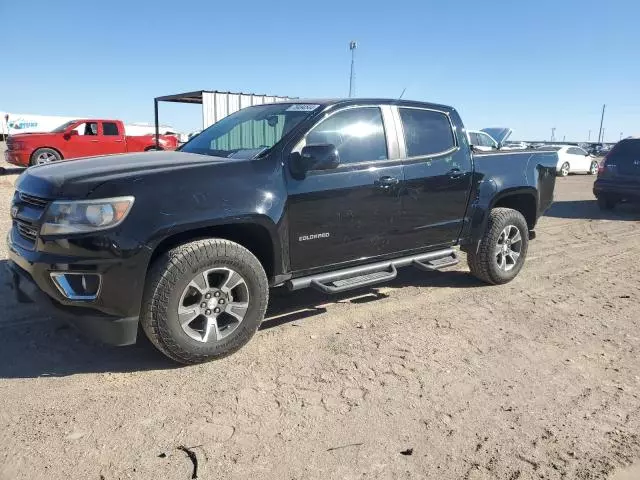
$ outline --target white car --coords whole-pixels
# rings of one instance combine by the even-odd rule
[[[557,165],[557,175],[565,177],[571,173],[584,173],[592,175],[596,174],[598,170],[598,161],[583,149],[577,146],[565,145],[550,145],[540,148],[540,150],[549,150],[556,151],[559,159]]]
[[[499,149],[498,142],[492,137],[487,133],[482,131],[468,130],[467,131],[469,142],[476,150],[481,151],[491,151]]]

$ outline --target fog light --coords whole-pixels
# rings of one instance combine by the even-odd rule
[[[62,295],[71,300],[86,301],[91,301],[96,299],[101,285],[101,277],[99,274],[79,273],[56,273],[50,274],[54,283]]]

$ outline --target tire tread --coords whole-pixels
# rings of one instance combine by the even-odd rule
[[[231,263],[241,263],[250,269],[257,280],[262,294],[258,310],[262,320],[268,301],[268,283],[266,275],[259,261],[250,251],[238,244],[225,239],[202,239],[178,246],[161,255],[153,264],[148,274],[140,319],[142,329],[155,347],[171,359],[180,363],[193,364],[222,358],[235,352],[247,343],[255,333],[259,325],[251,329],[242,329],[239,335],[234,338],[230,347],[219,353],[210,355],[189,351],[176,342],[168,328],[166,322],[160,321],[166,314],[173,286],[189,271],[212,259],[225,258]]]

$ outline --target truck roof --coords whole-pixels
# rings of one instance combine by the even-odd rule
[[[388,104],[402,106],[416,106],[441,110],[449,112],[455,109],[450,106],[440,104],[418,101],[400,99],[382,98],[303,98],[301,99],[293,99],[284,101],[278,103],[309,104],[319,105],[326,107],[336,105]]]

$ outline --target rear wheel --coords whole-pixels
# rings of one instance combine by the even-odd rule
[[[558,171],[559,176],[565,177],[569,175],[570,171],[570,166],[568,162],[564,162],[566,163],[563,163],[559,172]]]
[[[615,199],[605,194],[601,194],[601,195],[597,197],[597,199],[598,205],[601,210],[607,211],[611,210],[615,207],[616,203]]]
[[[232,354],[246,344],[255,333],[263,319],[268,299],[268,284],[265,272],[256,257],[245,248],[231,241],[219,239],[209,239],[188,243],[171,250],[157,260],[151,270],[145,292],[141,321],[142,328],[153,344],[163,353],[175,361],[186,364],[192,364],[220,358]]]
[[[62,159],[61,155],[57,151],[50,148],[40,148],[35,151],[32,155],[30,161],[30,166],[48,164]]]
[[[596,161],[592,161],[590,168],[588,173],[591,175],[595,175],[598,171],[598,162]]]
[[[494,208],[490,214],[486,231],[481,240],[477,252],[469,252],[467,256],[469,266],[472,274],[478,278],[490,284],[504,284],[516,277],[524,263],[528,248],[528,226],[525,219],[521,213],[515,210],[506,208]]]

